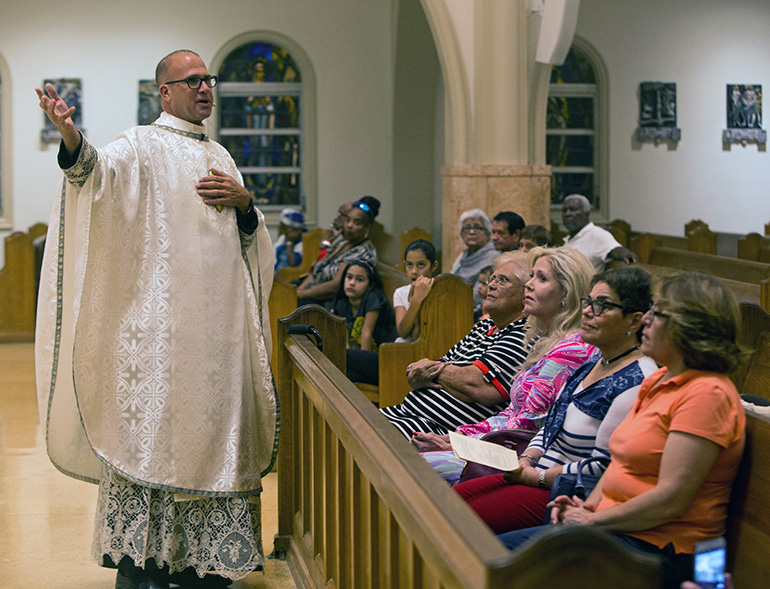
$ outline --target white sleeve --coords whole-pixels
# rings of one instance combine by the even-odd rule
[[[400,306],[401,306],[408,310],[409,306],[409,302],[408,298],[411,285],[405,285],[395,290],[393,296],[393,304],[394,308]]]

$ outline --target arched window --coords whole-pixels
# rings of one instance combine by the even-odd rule
[[[602,75],[595,58],[586,48],[574,43],[563,65],[553,67],[549,89],[546,125],[546,162],[552,166],[551,203],[556,208],[560,207],[565,197],[574,193],[584,194],[589,200],[593,209],[606,213],[606,140],[604,136],[606,125],[601,107],[603,100]]]
[[[234,158],[255,201],[263,211],[277,210],[287,205],[304,208],[302,152],[302,78],[300,70],[292,56],[278,45],[265,42],[248,42],[237,47],[226,56],[218,72],[218,120],[219,140]]]

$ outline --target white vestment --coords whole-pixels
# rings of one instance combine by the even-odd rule
[[[270,338],[267,302],[273,278],[273,250],[262,213],[255,234],[239,232],[234,208],[204,205],[194,184],[213,167],[242,181],[234,161],[222,146],[204,137],[205,129],[164,113],[154,125],[132,128],[98,151],[84,140],[76,164],[64,171],[67,178],[51,218],[40,284],[36,346],[37,379],[41,422],[45,424],[48,453],[55,466],[70,476],[98,483],[104,465],[132,483],[151,488],[210,497],[248,497],[261,492],[261,477],[272,467],[277,449],[279,413],[270,367]]]

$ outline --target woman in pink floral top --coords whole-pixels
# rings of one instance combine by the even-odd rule
[[[528,261],[532,269],[531,278],[524,286],[524,313],[529,316],[528,339],[534,343],[510,390],[510,405],[500,413],[474,425],[462,425],[457,431],[476,437],[493,430],[508,427],[537,431],[568,377],[598,351],[592,346],[583,342],[578,331],[581,319],[580,298],[588,293],[594,268],[584,256],[575,250],[536,248],[530,252]],[[425,459],[452,485],[457,482],[464,463],[454,456],[447,436],[419,433],[413,436],[412,443],[422,452]]]
[[[471,425],[460,426],[457,430],[469,436],[478,437],[489,432],[505,428],[516,428],[536,432],[541,426],[545,416],[570,375],[585,362],[598,352],[595,347],[583,341],[579,332],[569,333],[533,365],[519,372],[513,383],[510,394],[511,401],[506,409],[484,421]]]

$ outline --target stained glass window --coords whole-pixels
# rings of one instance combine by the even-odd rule
[[[302,121],[301,117],[302,83],[300,70],[291,56],[279,46],[263,42],[253,42],[238,47],[226,57],[219,71],[218,102],[219,140],[233,156],[255,201],[263,210],[278,209],[288,205],[303,207],[302,172]]]
[[[599,155],[597,125],[598,121],[597,88],[596,72],[588,54],[573,45],[563,65],[553,67],[549,92],[546,125],[546,162],[552,166],[551,205],[561,205],[565,197],[574,193],[586,195],[595,210],[600,207],[597,167]]]

